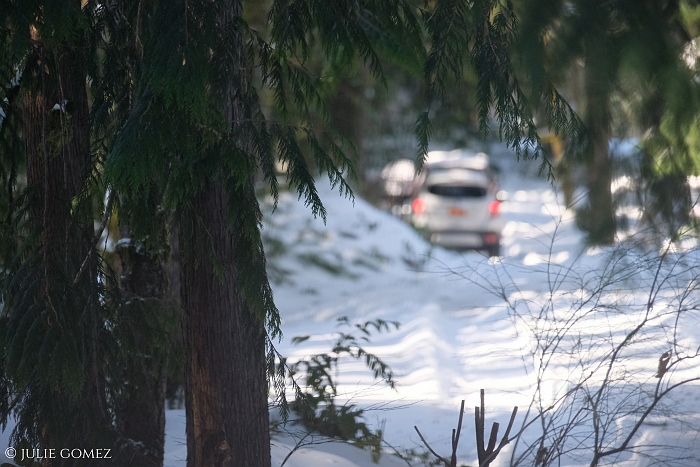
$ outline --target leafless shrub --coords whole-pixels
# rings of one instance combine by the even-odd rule
[[[687,444],[671,445],[658,435],[666,425],[691,420],[683,412],[686,408],[675,399],[697,389],[700,378],[700,333],[697,325],[700,318],[700,249],[669,245],[662,251],[646,251],[629,240],[592,256],[585,253],[559,265],[553,257],[554,248],[550,246],[548,258],[536,266],[519,266],[506,258],[484,269],[483,265],[452,271],[505,300],[516,333],[525,343],[522,357],[532,370],[532,399],[520,422],[522,428],[512,437],[511,466],[588,465],[592,467],[602,465],[698,465],[698,459]],[[541,290],[521,290],[516,276],[521,272],[540,278]]]

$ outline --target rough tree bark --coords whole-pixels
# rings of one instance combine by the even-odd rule
[[[210,179],[193,200],[180,225],[180,247],[183,257],[181,286],[186,352],[186,395],[188,467],[269,467],[271,463],[265,356],[265,331],[263,322],[251,312],[245,301],[234,264],[239,246],[234,240],[236,236],[227,221],[233,202],[219,180]],[[238,0],[224,0],[218,6],[217,26],[234,44],[238,54],[228,65],[228,87],[224,101],[226,118],[233,129],[242,121],[244,107],[239,90],[246,89],[244,42],[233,25],[234,19],[242,15],[242,2]]]
[[[236,279],[236,274],[232,264],[236,249],[233,239],[234,234],[225,226],[229,197],[215,181],[193,201],[192,209],[198,214],[200,223],[180,246],[187,258],[182,268],[182,301],[185,312],[186,374],[186,392],[188,467],[270,467],[270,456],[264,330],[261,323],[247,307]],[[213,245],[218,259],[225,267],[224,277],[217,277],[212,259],[197,251],[197,246],[207,245],[210,241]]]
[[[71,447],[96,448],[93,444],[109,438],[110,424],[105,401],[104,380],[98,354],[99,335],[102,323],[95,311],[97,296],[89,293],[91,282],[96,280],[96,272],[90,268],[80,271],[91,247],[93,222],[81,217],[83,213],[75,202],[90,173],[88,102],[85,65],[79,46],[51,47],[44,44],[37,30],[32,27],[31,36],[34,46],[29,57],[24,79],[30,82],[23,96],[23,113],[27,163],[27,180],[30,197],[29,218],[39,234],[38,250],[43,267],[42,285],[36,300],[37,305],[45,307],[45,318],[41,323],[45,336],[52,332],[64,333],[67,328],[79,338],[77,344],[84,380],[81,395],[77,398],[61,385],[35,387],[27,390],[43,392],[43,399],[52,401],[53,415],[47,415],[39,410],[37,415],[42,446],[46,448]],[[80,465],[80,461],[58,458],[44,460],[44,465],[59,466]],[[65,289],[75,289],[76,294]],[[54,420],[58,415],[64,420]]]

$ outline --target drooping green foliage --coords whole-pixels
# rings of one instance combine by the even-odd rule
[[[583,128],[577,116],[551,83],[540,83],[532,97],[528,96],[529,84],[521,84],[511,59],[511,53],[519,26],[516,10],[512,2],[499,0],[482,0],[471,3],[454,0],[435,2],[435,9],[424,12],[425,23],[431,40],[431,47],[425,67],[425,73],[431,95],[437,98],[446,98],[448,93],[445,83],[450,75],[461,76],[467,59],[478,79],[476,98],[481,130],[488,134],[493,116],[496,120],[499,137],[525,159],[542,156],[541,142],[537,130],[534,111],[541,105],[544,110],[545,123],[556,132],[576,141],[581,141]],[[430,116],[427,112],[419,116],[416,128],[419,145],[419,161],[425,160],[430,136]],[[540,168],[551,176],[551,163],[543,156]]]
[[[187,25],[213,21],[216,4],[191,2],[186,3],[187,15],[182,16],[183,4],[154,2],[152,14],[144,13],[143,32],[134,32],[143,47],[142,69],[130,86],[129,112],[115,136],[106,168],[109,183],[118,188],[120,209],[132,218],[131,225],[149,235],[149,216],[142,210],[144,193],[148,193],[153,177],[164,197],[165,209],[182,209],[213,175],[240,195],[230,221],[242,235],[238,240],[249,246],[241,251],[256,251],[256,259],[249,257],[241,260],[241,279],[249,283],[248,299],[253,306],[257,297],[262,298],[255,308],[260,316],[276,317],[269,289],[261,295],[259,285],[265,282],[264,263],[258,231],[260,214],[253,192],[240,192],[250,174],[260,171],[274,197],[277,193],[276,160],[285,166],[287,180],[316,215],[325,218],[325,211],[317,192],[309,161],[319,173],[327,174],[331,184],[343,194],[352,194],[345,179],[353,176],[350,146],[329,129],[311,125],[328,121],[321,95],[325,77],[313,75],[306,66],[312,51],[323,54],[327,62],[340,69],[358,60],[366,62],[375,76],[381,80],[380,53],[401,41],[417,52],[422,45],[418,21],[413,7],[404,2],[277,2],[270,4],[265,31],[254,30],[242,17],[235,22],[236,34],[246,38],[245,50],[233,50],[237,45],[227,38],[214,35],[212,27],[191,28]],[[221,87],[226,73],[231,73],[226,59],[246,53],[245,88],[236,91],[245,104],[244,114],[235,128],[227,128],[222,106],[226,100]],[[261,93],[272,93],[281,120],[274,121],[267,118],[260,102]],[[116,60],[105,65],[118,75],[124,75],[124,70],[113,70],[118,55],[111,43],[106,43],[106,54]],[[120,95],[118,90],[104,90],[99,95]],[[101,106],[110,108],[115,104],[107,99]],[[209,49],[220,61],[211,62]],[[159,34],[147,33],[149,27]]]
[[[290,366],[289,377],[303,387],[298,387],[297,397],[291,407],[301,423],[309,430],[330,437],[349,441],[361,447],[371,447],[376,462],[381,454],[382,435],[381,430],[375,433],[371,431],[364,421],[364,410],[350,403],[339,405],[337,400],[339,383],[338,367],[340,360],[349,359],[363,361],[368,370],[372,371],[375,380],[380,380],[391,388],[395,387],[394,375],[389,366],[377,356],[367,351],[362,345],[370,343],[371,336],[375,333],[388,332],[399,328],[399,323],[380,320],[352,324],[346,316],[337,319],[339,327],[351,329],[336,332],[336,339],[329,352],[315,355],[302,359]],[[293,338],[292,342],[298,344],[307,340],[309,336],[298,336]]]

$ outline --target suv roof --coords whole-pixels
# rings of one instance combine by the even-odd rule
[[[431,169],[426,178],[425,185],[444,184],[473,185],[488,187],[490,182],[486,173],[482,170],[478,170],[470,168],[458,167],[439,167],[431,166]]]
[[[448,151],[433,151],[429,152],[425,162],[425,166],[431,168],[460,168],[478,170],[487,170],[489,167],[489,158],[484,152],[475,153],[471,151],[463,149]]]

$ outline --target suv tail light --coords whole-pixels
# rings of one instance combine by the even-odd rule
[[[498,240],[498,235],[494,233],[484,233],[483,236],[484,243],[487,245],[494,245],[498,243],[499,239]]]
[[[415,198],[412,203],[411,206],[414,214],[424,214],[426,205],[425,201],[420,198]]]
[[[497,200],[494,200],[489,204],[488,209],[492,216],[496,216],[496,215],[500,214],[500,206],[501,202]]]

